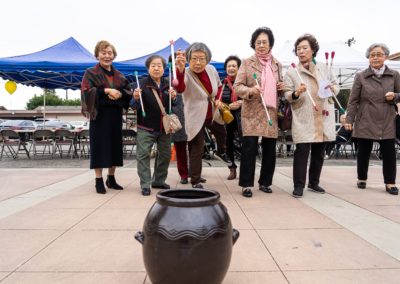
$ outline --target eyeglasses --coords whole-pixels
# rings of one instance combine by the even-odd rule
[[[262,46],[260,45],[269,46],[269,42],[267,41],[256,41],[255,44],[257,46]]]
[[[206,62],[206,58],[194,58],[196,57],[192,58],[191,57],[190,61],[193,62],[205,63]]]
[[[376,57],[380,58],[386,55],[383,53],[370,53],[369,57],[372,58]]]

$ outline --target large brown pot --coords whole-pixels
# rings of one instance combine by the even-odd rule
[[[146,270],[153,284],[164,283],[178,284],[182,283],[187,284],[218,284],[222,282],[229,267],[233,246],[239,236],[239,232],[233,228],[226,207],[221,203],[219,193],[211,190],[168,190],[157,193],[157,200],[150,210],[145,220],[142,232],[138,232],[135,237],[143,246],[143,257]]]

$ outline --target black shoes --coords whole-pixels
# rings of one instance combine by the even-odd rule
[[[149,196],[151,192],[150,188],[142,188],[141,191],[142,195],[145,196]]]
[[[252,192],[251,188],[247,187],[248,188],[242,188],[242,194],[244,197],[251,198],[252,196]]]
[[[161,185],[153,185],[150,187],[157,189],[170,189],[170,185],[169,185],[165,183]]]
[[[106,193],[106,189],[104,185],[103,178],[96,178],[95,180],[95,184],[96,192],[99,194],[104,194]]]
[[[196,183],[198,184],[192,184],[192,188],[197,189],[203,189],[203,185],[200,183]]]
[[[308,185],[308,189],[312,191],[317,193],[324,194],[325,192],[325,190],[321,187],[318,185]]]
[[[188,178],[181,178],[180,183],[181,184],[188,184]]]
[[[107,187],[112,189],[119,190],[123,190],[123,187],[118,184],[117,183],[115,179],[115,176],[113,175],[108,175],[107,178],[106,183]]]
[[[366,187],[366,182],[364,181],[357,181],[357,187],[360,189],[365,189]]]
[[[204,178],[200,177],[200,178],[199,182],[202,183],[206,183],[207,180]]]
[[[304,197],[303,196],[303,188],[295,187],[293,193],[292,192],[293,197],[298,198]]]
[[[394,195],[398,195],[399,190],[398,189],[396,186],[388,187],[386,184],[385,186],[386,190],[389,194]]]
[[[259,188],[259,190],[264,192],[267,193],[272,193],[272,189],[270,187],[262,185],[260,185]]]

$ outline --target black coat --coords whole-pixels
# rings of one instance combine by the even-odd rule
[[[143,116],[141,105],[141,101],[134,101],[131,105],[137,108],[137,127],[152,132],[159,132],[164,131],[162,121],[162,114],[158,103],[154,95],[153,90],[155,90],[160,98],[167,113],[170,113],[169,108],[169,95],[168,91],[169,87],[169,81],[165,78],[161,78],[161,83],[159,88],[152,78],[149,76],[140,80],[140,87],[142,90],[142,97],[143,105],[145,112],[145,116]],[[134,83],[134,90],[137,86]]]

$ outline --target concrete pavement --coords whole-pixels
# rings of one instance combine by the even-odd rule
[[[384,191],[381,167],[378,162],[371,166],[367,188],[363,190],[356,188],[356,170],[353,162],[347,166],[325,164],[320,183],[328,191],[323,196],[306,190],[303,199],[296,199],[291,196],[292,187],[290,166],[277,167],[271,194],[266,194],[256,189],[252,199],[242,197],[237,180],[227,181],[228,170],[224,167],[204,167],[204,176],[207,180],[206,187],[218,191],[221,195],[221,200],[228,209],[234,227],[240,231],[240,237],[234,248],[231,264],[224,283],[395,283],[399,283],[400,275],[400,196],[391,196]],[[122,191],[107,190],[107,195],[95,194],[93,173],[84,165],[50,168],[1,166],[0,175],[0,283],[150,283],[145,271],[141,254],[141,246],[134,238],[134,234],[142,228],[144,219],[150,207],[154,203],[157,190],[152,190],[151,197],[144,197],[140,194],[139,183],[134,162],[127,160],[126,167],[117,170],[117,180],[126,188]],[[168,182],[174,187],[181,188],[176,168],[172,165],[169,170]]]

